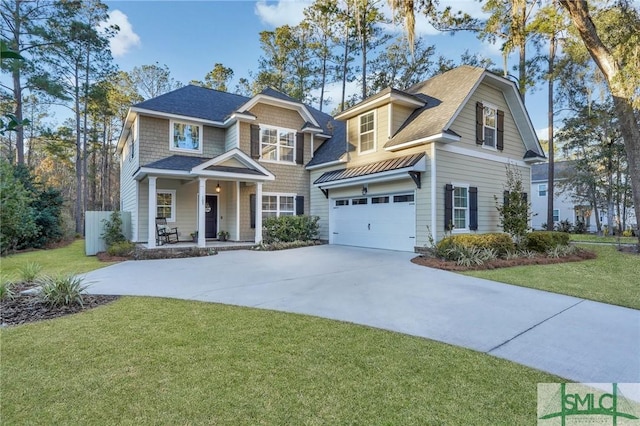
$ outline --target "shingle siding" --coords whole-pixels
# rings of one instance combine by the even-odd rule
[[[170,151],[170,120],[156,117],[140,116],[140,164],[143,165],[177,154],[188,156],[212,158],[225,152],[225,129],[208,126],[203,126],[203,152]]]

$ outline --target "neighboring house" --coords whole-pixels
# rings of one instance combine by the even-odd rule
[[[574,226],[578,221],[582,221],[586,225],[586,230],[590,232],[595,231],[595,222],[592,217],[593,212],[590,206],[575,202],[575,192],[560,185],[571,175],[573,167],[571,161],[556,161],[554,164],[554,186],[553,209],[553,217],[554,225],[561,221],[568,221]],[[531,182],[532,228],[535,229],[543,229],[543,225],[547,225],[548,193],[549,186],[548,171],[549,163],[533,164],[531,171]]]
[[[495,198],[502,202],[507,164],[516,167],[522,176],[524,188],[530,188],[530,164],[544,160],[544,154],[525,108],[514,83],[480,68],[461,66],[403,91],[388,88],[339,114],[335,118],[346,123],[348,145],[338,146],[334,140],[320,147],[307,167],[311,172],[311,214],[321,216],[321,237],[332,243],[410,251],[428,245],[432,236],[437,242],[449,229],[453,234],[474,232],[483,233],[501,231]]]
[[[289,214],[308,214],[320,216],[320,237],[330,243],[409,251],[428,245],[430,238],[441,239],[447,229],[454,233],[501,231],[495,198],[502,199],[507,164],[520,170],[525,188],[530,186],[530,164],[544,160],[544,154],[514,83],[477,67],[462,66],[405,90],[387,89],[338,114],[335,119],[269,88],[252,99],[190,85],[131,107],[118,147],[121,158],[121,209],[132,212],[133,240],[155,246],[153,218],[164,215],[184,236],[198,229],[198,246],[202,246],[222,228],[230,232],[229,240],[260,242],[262,217]]]
[[[220,231],[229,232],[229,239],[235,241],[261,241],[262,217],[309,213],[309,175],[305,168],[316,148],[338,137],[338,143],[343,143],[344,132],[340,123],[330,124],[332,117],[312,109],[276,91],[268,89],[251,98],[190,85],[132,106],[129,110],[118,146],[121,163],[121,209],[132,214],[132,241],[145,243],[151,248],[156,246],[155,217],[166,217],[169,226],[178,228],[180,240],[189,240],[191,233],[198,231],[197,246],[205,247],[207,239],[217,238]]]
[[[584,223],[586,232],[597,232],[597,223],[594,216],[595,212],[590,203],[583,201],[579,201],[574,190],[561,184],[575,173],[572,161],[556,161],[554,165],[554,188],[553,217],[554,225],[561,221],[567,221],[574,226],[579,222]],[[548,163],[534,164],[531,170],[531,200],[533,217],[532,222],[533,229],[542,229],[547,222],[548,194],[549,183],[548,176]],[[626,221],[620,221],[627,224],[628,229],[635,229],[635,212],[633,208],[628,207]],[[608,222],[606,208],[599,208],[598,213],[601,226],[606,226]],[[614,212],[613,219],[615,224],[618,219]]]

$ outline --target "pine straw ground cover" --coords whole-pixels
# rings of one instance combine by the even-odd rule
[[[465,271],[482,270],[502,268],[527,265],[543,265],[581,261],[590,259],[594,259],[598,256],[595,252],[588,250],[582,250],[578,252],[567,256],[555,258],[542,255],[531,258],[524,257],[512,259],[496,259],[482,263],[484,264],[468,266],[460,265],[455,262],[433,257],[419,256],[412,259],[413,263],[424,266],[457,272]]]

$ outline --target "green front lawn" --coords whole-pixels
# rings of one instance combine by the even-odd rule
[[[42,274],[49,275],[84,273],[107,266],[111,263],[100,262],[96,256],[85,256],[85,249],[84,240],[76,240],[69,245],[59,248],[47,250],[37,250],[29,252],[11,255],[0,259],[0,269],[2,277],[20,279],[20,269],[30,262],[35,262],[42,266]]]
[[[231,425],[424,424],[514,425],[536,423],[537,383],[566,381],[560,378],[492,356],[424,339],[352,324],[306,316],[199,302],[146,298],[122,298],[116,302],[78,315],[1,330],[2,421],[7,424],[227,424]]]
[[[573,242],[605,243],[610,243],[617,244],[618,242],[618,238],[614,236],[600,236],[592,234],[570,234],[570,240]],[[620,237],[619,242],[625,244],[637,244],[639,240],[635,237]]]
[[[496,281],[569,295],[596,301],[640,309],[640,286],[638,281],[640,274],[640,256],[618,252],[614,246],[586,245],[582,248],[595,251],[598,256],[595,260],[547,265],[536,265],[488,270],[464,272],[464,274]]]

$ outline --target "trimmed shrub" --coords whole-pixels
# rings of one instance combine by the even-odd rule
[[[509,252],[514,251],[515,248],[511,236],[505,233],[490,233],[486,234],[463,234],[447,237],[440,241],[436,246],[436,255],[440,257],[449,258],[447,251],[457,246],[467,248],[488,249],[492,249],[498,257],[503,257]]]
[[[314,216],[301,215],[299,216],[288,216],[272,217],[266,218],[263,222],[263,240],[265,244],[280,242],[307,241],[316,239],[319,227],[318,222],[320,217]]]
[[[135,245],[133,242],[125,241],[121,241],[111,245],[107,248],[107,252],[110,256],[127,257],[133,256],[135,249]]]
[[[108,248],[117,243],[121,243],[126,241],[126,238],[122,232],[122,219],[119,211],[113,211],[110,216],[109,220],[104,220],[102,221],[104,225],[103,232],[101,235],[107,247]]]
[[[555,231],[534,231],[527,234],[525,242],[525,248],[540,253],[544,253],[555,248],[557,246],[568,246],[570,237],[568,233]]]
[[[83,305],[83,301],[82,292],[89,286],[84,284],[84,278],[72,275],[51,277],[47,276],[39,280],[41,286],[40,295],[41,299],[46,303],[52,306],[59,306],[75,304]]]

